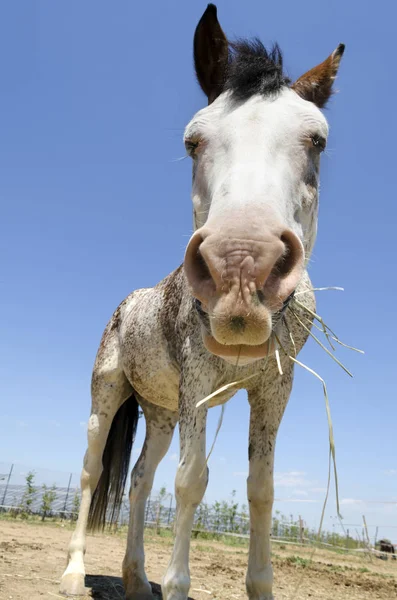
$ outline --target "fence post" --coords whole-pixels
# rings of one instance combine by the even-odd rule
[[[365,515],[363,515],[363,520],[365,531],[367,543],[368,550],[370,550],[370,541],[368,531]]]
[[[374,548],[376,548],[377,539],[378,535],[378,526],[376,526],[375,536],[374,543]]]
[[[8,490],[10,479],[13,471],[14,465],[15,464],[12,464],[9,472],[6,484],[5,489],[2,500],[2,504],[4,507],[5,503],[6,495]]]
[[[64,506],[63,513],[63,517],[62,515],[61,519],[62,521],[66,513],[66,511],[68,499],[70,488],[72,477],[72,473],[70,473],[70,475],[67,489]]]
[[[156,514],[156,531],[157,535],[160,535],[160,526],[161,510],[162,508],[161,503],[161,499],[159,499],[158,502]]]

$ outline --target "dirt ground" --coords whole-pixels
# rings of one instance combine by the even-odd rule
[[[364,556],[348,555],[318,549],[310,563],[311,550],[298,547],[273,544],[273,561],[275,576],[275,600],[302,600],[308,598],[326,600],[380,599],[391,600],[397,597],[397,561],[384,561]],[[34,600],[57,597],[62,598],[58,593],[59,580],[65,565],[66,548],[71,534],[69,525],[50,523],[43,524],[5,520],[0,520],[0,600]],[[191,556],[191,598],[195,600],[246,599],[244,583],[248,549],[244,545],[231,546],[208,540],[193,540]],[[93,597],[99,600],[121,600],[124,596],[120,574],[125,545],[125,533],[88,535],[86,558],[87,583]],[[161,598],[159,585],[170,556],[172,540],[169,535],[163,537],[149,531],[146,536],[146,562],[149,579],[153,582],[155,598]]]

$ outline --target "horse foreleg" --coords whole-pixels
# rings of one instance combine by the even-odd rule
[[[126,600],[153,600],[151,588],[145,573],[144,564],[144,526],[146,502],[152,488],[154,478],[157,467],[169,448],[178,416],[176,413],[140,401],[146,420],[146,438],[139,458],[131,474],[130,503],[130,514],[126,552],[123,564],[123,578],[126,596]]]
[[[204,495],[208,481],[208,470],[206,466],[206,431],[206,421],[207,411],[206,407],[195,408],[196,402],[206,396],[211,391],[211,383],[208,388],[204,389],[205,386],[198,386],[202,388],[197,393],[197,387],[192,399],[192,389],[187,389],[182,385],[180,404],[179,426],[180,434],[180,462],[177,473],[175,487],[177,506],[175,529],[175,540],[172,556],[162,584],[163,600],[187,600],[190,584],[189,561],[190,540],[195,512]],[[191,382],[199,380],[201,374],[197,373]]]
[[[270,540],[274,494],[273,470],[274,466],[274,454],[277,431],[290,393],[290,386],[287,375],[284,382],[273,390],[273,397],[269,397],[267,389],[266,398],[258,394],[248,394],[251,406],[249,442],[249,474],[247,482],[247,488],[250,516],[250,539],[248,565],[246,582],[247,592],[249,600],[273,600],[272,588],[273,584],[273,574],[271,562],[271,547]]]

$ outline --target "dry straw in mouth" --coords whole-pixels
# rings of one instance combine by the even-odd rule
[[[296,293],[292,303],[288,307],[290,313],[300,325],[316,342],[351,378],[353,374],[333,354],[310,329],[309,324],[313,325],[318,330],[324,334],[333,351],[336,351],[331,340],[344,347],[363,354],[363,351],[342,342],[336,334],[325,322],[323,318],[296,299],[296,296],[316,291],[333,290],[343,291],[342,287],[320,287]],[[293,362],[310,373],[322,382],[328,424],[330,456],[327,491],[320,521],[319,536],[321,532],[324,515],[329,493],[330,481],[331,457],[333,461],[335,482],[337,512],[340,519],[340,511],[338,481],[332,420],[327,389],[325,381],[319,374],[296,358],[296,345],[285,317],[283,321],[287,329],[295,356],[291,356],[283,347],[277,335],[273,332],[276,364],[281,377],[283,373],[280,357],[280,349]],[[257,376],[265,370],[269,355],[267,356],[264,367],[260,370],[243,378],[235,379],[239,363],[240,353],[237,358],[233,376],[233,381],[222,386],[195,404],[197,408],[207,403],[212,399],[234,387],[239,386]],[[223,404],[214,439],[209,453],[206,460],[206,466],[214,448],[224,417],[225,404]],[[297,314],[296,308],[306,312],[309,317]],[[303,322],[302,318],[308,321],[308,326]]]

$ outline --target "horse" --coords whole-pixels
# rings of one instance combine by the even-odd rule
[[[168,450],[177,422],[180,430],[180,460],[175,481],[176,511],[173,552],[162,582],[163,600],[186,600],[190,589],[189,550],[194,514],[207,488],[206,423],[208,408],[224,404],[240,389],[247,390],[250,412],[247,489],[250,517],[250,536],[246,587],[249,600],[273,600],[270,531],[274,490],[273,475],[276,435],[293,385],[294,359],[307,340],[311,325],[310,315],[315,309],[314,291],[306,269],[317,234],[320,157],[326,146],[328,125],[321,109],[327,104],[345,47],[341,43],[328,58],[293,82],[284,74],[282,53],[277,44],[269,51],[258,39],[229,42],[220,25],[215,5],[209,3],[195,30],[193,44],[195,72],[209,103],[195,115],[185,129],[184,144],[193,164],[192,191],[194,232],[187,244],[183,264],[153,288],[134,291],[118,306],[103,333],[92,374],[92,404],[88,427],[88,444],[81,476],[81,503],[77,523],[69,545],[67,567],[61,579],[60,592],[67,595],[85,594],[84,554],[87,527],[95,529],[117,520],[140,409],[146,420],[146,436],[142,450],[131,474],[128,537],[122,572],[127,600],[153,600],[152,590],[144,566],[144,515],[156,468]],[[299,293],[300,303],[293,299]]]

